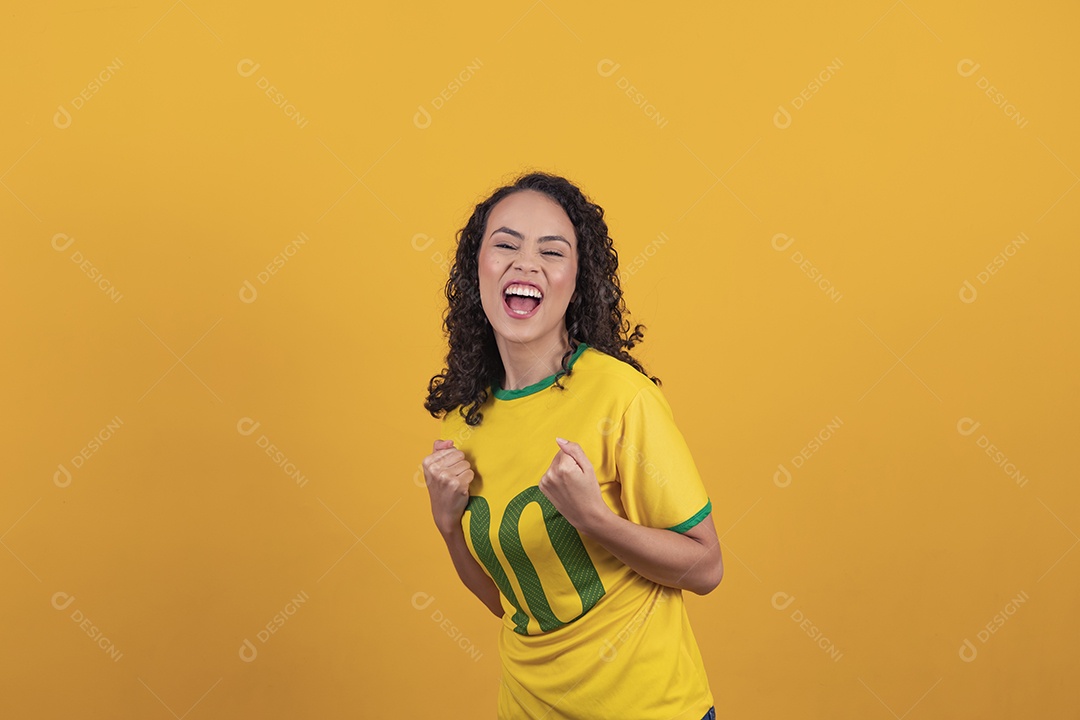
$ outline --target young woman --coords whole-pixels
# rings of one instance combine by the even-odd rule
[[[565,178],[532,172],[480,202],[461,232],[446,288],[447,369],[431,379],[425,409],[443,419],[440,437],[423,463],[434,519],[461,580],[503,623],[499,643],[503,673],[498,700],[498,718],[685,720],[714,719],[713,698],[683,601],[682,590],[706,595],[721,582],[723,565],[707,492],[659,385],[627,351],[643,338],[640,323],[630,335],[618,275],[618,259],[601,209]]]

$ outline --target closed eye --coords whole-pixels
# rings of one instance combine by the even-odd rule
[[[545,251],[541,254],[559,257],[563,257],[562,253],[555,251]],[[514,246],[510,245],[507,243],[498,243],[494,246],[500,248],[515,249]]]

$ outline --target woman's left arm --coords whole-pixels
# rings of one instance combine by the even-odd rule
[[[589,536],[639,574],[659,584],[689,590],[700,595],[710,593],[720,582],[723,575],[722,555],[711,513],[695,526],[685,533],[639,525],[616,514],[604,502],[590,461],[578,443],[563,441],[551,465],[539,482],[539,488],[565,518],[579,531]]]

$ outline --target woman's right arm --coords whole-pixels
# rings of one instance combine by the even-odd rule
[[[491,577],[487,575],[471,554],[466,543],[463,531],[459,522],[449,533],[442,534],[457,572],[462,581],[488,608],[497,617],[502,618],[504,614],[501,604],[500,592]]]
[[[459,577],[469,590],[475,594],[496,617],[503,618],[500,593],[494,582],[485,572],[469,551],[461,524],[461,519],[469,499],[469,486],[474,476],[473,471],[461,450],[454,448],[452,440],[435,440],[432,454],[423,459],[422,465],[430,497],[434,521],[445,542]]]

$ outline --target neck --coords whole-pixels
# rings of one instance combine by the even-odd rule
[[[573,349],[565,328],[560,328],[558,334],[546,336],[529,342],[515,342],[496,335],[496,341],[504,368],[504,377],[500,385],[505,390],[515,390],[525,388],[562,370],[562,358],[568,351]]]

